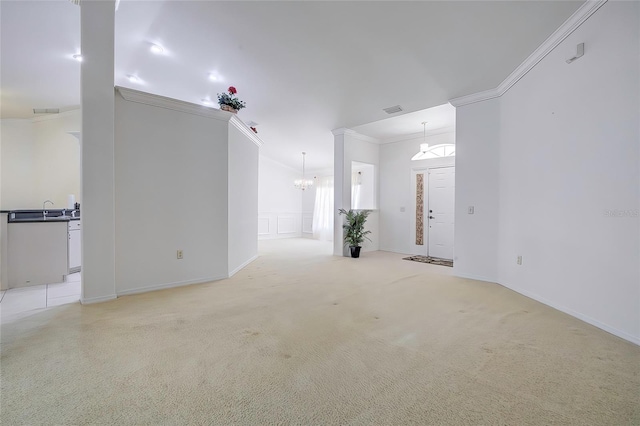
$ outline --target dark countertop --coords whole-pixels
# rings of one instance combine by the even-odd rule
[[[11,219],[7,221],[10,223],[20,223],[39,222],[46,223],[59,222],[63,222],[76,221],[82,219],[79,217],[74,218],[66,216],[67,217],[47,217],[46,219],[42,218],[33,218],[15,219]]]
[[[2,211],[2,213],[8,213],[8,223],[19,223],[38,222],[42,223],[53,222],[66,222],[80,220],[80,210],[55,209],[48,209],[46,219],[44,216],[44,210],[18,210]]]

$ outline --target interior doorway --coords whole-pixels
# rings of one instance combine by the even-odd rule
[[[412,227],[414,240],[413,242],[414,254],[453,260],[454,240],[455,175],[455,166],[439,166],[413,170],[413,176],[415,200],[415,210],[414,223]]]

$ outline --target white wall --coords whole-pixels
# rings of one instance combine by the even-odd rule
[[[121,294],[223,278],[228,275],[227,227],[228,153],[227,148],[228,122],[125,100],[116,93],[115,115],[116,133],[115,165],[116,211],[116,291]],[[183,250],[184,258],[178,261],[175,254],[178,249]]]
[[[67,208],[67,194],[74,194],[79,203],[81,199],[80,188],[80,145],[79,140],[67,132],[80,130],[81,114],[79,109],[58,114],[30,119],[10,119],[0,120],[0,149],[2,153],[1,168],[1,191],[0,208],[4,210],[31,209],[42,209],[43,201],[49,199],[55,203],[54,208]]]
[[[7,210],[36,208],[36,182],[35,175],[36,171],[35,156],[35,142],[33,136],[33,127],[30,120],[2,119],[0,125],[1,177],[0,209]],[[40,209],[44,200],[40,200]]]
[[[115,148],[114,109],[114,40],[115,0],[95,2],[86,2],[81,8],[81,50],[84,59],[81,68],[81,104],[82,110],[81,143],[82,215],[82,284],[81,303],[92,303],[116,298],[115,271],[115,221],[114,154]]]
[[[485,250],[496,254],[498,282],[636,343],[640,342],[640,225],[637,211],[640,207],[640,49],[640,4],[636,2],[608,2],[566,39],[500,98],[458,108],[458,131],[456,234],[457,273],[481,277],[486,274],[479,261],[483,256],[477,235],[492,227],[494,204],[498,206],[499,239],[497,251],[486,245]],[[585,42],[585,55],[570,65],[564,61],[575,53],[575,45]],[[466,206],[476,204],[476,215],[466,215]],[[479,202],[474,195],[478,189],[488,195]],[[479,215],[487,203],[490,214],[483,218]],[[516,255],[523,255],[523,265],[516,265]],[[498,166],[489,162],[490,158],[499,158]],[[480,169],[487,162],[491,171]]]
[[[35,143],[35,157],[37,172],[35,208],[42,208],[42,202],[47,199],[55,202],[54,209],[67,208],[67,196],[73,193],[77,202],[81,203],[82,199],[80,185],[81,151],[79,139],[67,132],[74,131],[80,131],[81,125],[81,110],[76,110],[59,114],[55,117],[45,117],[33,120],[33,132]]]
[[[258,227],[258,192],[259,148],[238,129],[234,126],[229,126],[228,193],[228,264],[229,275],[233,275],[248,263],[256,258],[258,253],[257,239]]]
[[[380,223],[379,227],[380,239],[380,250],[410,254],[425,254],[426,250],[425,246],[415,246],[415,184],[412,171],[432,167],[454,165],[454,157],[443,158],[415,161],[410,160],[419,150],[420,144],[425,142],[422,137],[418,139],[411,139],[380,145]],[[427,136],[427,142],[430,146],[446,143],[455,143],[455,134],[452,132],[443,134]]]
[[[455,207],[454,260],[454,273],[460,276],[494,282],[498,281],[497,263],[499,211],[498,207],[499,193],[499,173],[500,101],[495,99],[456,108],[456,184]],[[469,206],[474,206],[474,214],[469,216],[468,211]]]
[[[303,191],[295,188],[293,184],[294,180],[301,178],[302,171],[285,166],[267,157],[261,155],[259,159],[258,220],[258,239],[292,238],[301,236],[302,224],[303,217],[302,213]]]
[[[374,166],[375,181],[379,183],[379,169],[380,147],[375,140],[349,129],[335,129],[334,134],[334,207],[335,211],[334,222],[334,255],[349,256],[349,248],[344,246],[342,225],[345,218],[337,213],[340,208],[347,210],[351,209],[351,177],[353,161],[371,164]],[[370,240],[366,240],[362,246],[362,252],[378,250],[380,237],[379,232],[379,210],[372,210],[366,222],[365,229],[372,231],[368,236]],[[375,190],[375,197],[379,200],[379,185]]]

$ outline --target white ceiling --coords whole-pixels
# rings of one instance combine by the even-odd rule
[[[424,114],[414,112],[447,103],[449,99],[496,87],[584,2],[580,1],[411,1],[143,1],[121,0],[116,16],[116,55],[115,84],[196,103],[234,85],[248,106],[238,114],[243,121],[257,121],[264,154],[292,167],[299,167],[300,151],[306,151],[308,169],[324,168],[333,163],[333,128],[347,127],[386,141],[406,134],[421,133]],[[80,49],[80,8],[65,0],[31,1],[0,1],[1,24],[0,105],[2,118],[32,118],[32,108],[72,108],[79,104],[80,65],[70,57]],[[381,109],[400,104],[404,110],[396,123]],[[148,50],[151,42],[162,44],[166,54],[156,56]],[[221,81],[213,83],[207,78],[210,72],[220,73]],[[137,74],[142,84],[132,84],[125,75]]]

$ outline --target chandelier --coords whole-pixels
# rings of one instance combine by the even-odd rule
[[[294,181],[294,184],[295,188],[300,189],[304,191],[305,190],[313,185],[313,180],[307,180],[305,176],[305,157],[306,153],[302,152],[303,161],[302,162],[302,179],[298,179]]]

